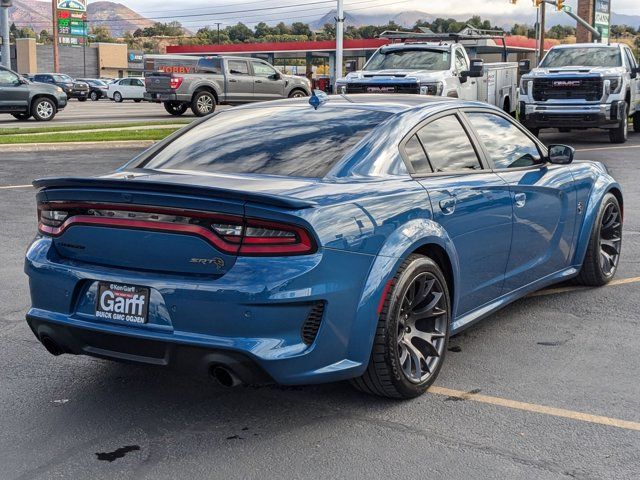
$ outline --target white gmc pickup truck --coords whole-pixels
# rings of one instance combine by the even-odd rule
[[[344,94],[373,93],[397,93],[431,95],[483,101],[497,106],[510,113],[514,113],[517,106],[517,63],[505,62],[483,64],[482,60],[470,59],[463,44],[448,42],[412,42],[389,44],[378,49],[360,71],[352,72],[336,82],[337,93]]]
[[[575,44],[554,46],[546,55],[538,67],[530,71],[526,62],[521,62],[520,104],[519,109],[520,121],[536,136],[542,128],[556,128],[564,132],[574,129],[599,128],[608,129],[611,143],[625,143],[628,136],[628,117],[632,116],[635,131],[640,133],[640,68],[630,48],[623,44]]]

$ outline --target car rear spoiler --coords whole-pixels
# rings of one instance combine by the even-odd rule
[[[301,209],[314,207],[318,204],[313,201],[299,199],[291,197],[262,193],[249,192],[202,185],[187,185],[165,182],[159,182],[144,180],[138,180],[94,178],[52,177],[33,180],[32,185],[39,190],[49,189],[88,188],[121,189],[170,193],[189,195],[197,195],[205,197],[230,199],[275,206],[287,209]]]

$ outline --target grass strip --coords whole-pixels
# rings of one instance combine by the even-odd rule
[[[160,129],[133,130],[94,132],[67,134],[63,132],[40,135],[4,135],[0,136],[0,144],[50,143],[87,142],[95,142],[149,140],[160,140],[164,138],[177,130],[177,128],[158,128]]]
[[[0,137],[22,134],[43,133],[51,133],[71,131],[87,131],[105,129],[114,129],[147,126],[156,126],[184,124],[186,125],[192,122],[184,119],[172,119],[165,121],[135,122],[123,123],[110,123],[83,125],[78,125],[70,124],[39,127],[7,128],[0,128]]]

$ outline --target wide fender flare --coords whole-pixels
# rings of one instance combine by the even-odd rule
[[[383,295],[389,282],[409,255],[422,247],[429,245],[436,245],[442,248],[448,256],[451,264],[454,286],[459,278],[459,266],[458,257],[454,244],[442,226],[432,220],[426,219],[414,219],[404,224],[389,235],[373,263],[365,282],[358,306],[356,319],[350,333],[349,358],[362,363],[365,369],[371,353],[379,316],[378,309]],[[452,302],[454,313],[458,292],[455,288]]]
[[[622,191],[622,187],[608,176],[598,176],[591,190],[587,204],[584,210],[584,218],[577,238],[576,247],[574,258],[574,266],[580,266],[583,264],[588,246],[589,241],[593,227],[598,215],[599,210],[605,195],[615,189]]]
[[[219,102],[221,100],[221,96],[220,92],[224,89],[221,89],[217,82],[205,81],[201,80],[193,83],[190,87],[190,93],[193,97],[196,91],[205,89],[213,90],[214,93]]]

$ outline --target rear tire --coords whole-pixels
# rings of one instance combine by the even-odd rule
[[[49,121],[53,119],[57,113],[57,109],[55,104],[52,99],[46,98],[40,98],[33,102],[31,113],[35,120],[40,121]]]
[[[195,93],[192,100],[191,105],[191,109],[194,114],[198,117],[203,117],[210,114],[214,112],[216,107],[216,98],[211,92],[207,91],[201,91]]]
[[[636,111],[633,116],[633,128],[635,133],[640,133],[640,111]]]
[[[80,102],[85,102],[87,101],[87,97],[79,97],[78,100]]]
[[[628,123],[629,107],[625,101],[624,110],[625,114],[621,121],[619,126],[614,129],[609,130],[610,142],[616,144],[621,144],[626,142],[628,138]]]
[[[393,398],[413,398],[423,394],[435,380],[443,363],[447,347],[451,317],[451,305],[447,284],[442,272],[436,263],[428,257],[413,254],[409,256],[403,263],[391,281],[391,287],[384,302],[383,308],[378,320],[372,351],[367,369],[361,377],[351,380],[352,386],[366,393]]]
[[[617,270],[622,243],[622,212],[617,198],[609,192],[604,197],[592,228],[585,258],[579,274],[576,279],[576,283],[587,286],[602,286],[609,282],[614,277]]]
[[[91,91],[90,97],[92,101],[98,101],[100,99],[100,95],[95,91],[93,91],[92,93]]]
[[[18,120],[21,121],[26,121],[31,117],[31,113],[13,113],[12,116]]]
[[[136,103],[138,103],[142,102],[142,99],[134,99],[135,104]]]
[[[167,112],[171,115],[176,116],[180,116],[184,114],[188,108],[188,104],[181,102],[164,102],[164,107]]]
[[[123,98],[120,92],[115,92],[113,96],[114,101],[118,103],[122,103],[123,102]]]
[[[299,98],[306,97],[308,96],[305,91],[304,91],[300,89],[295,89],[289,93],[289,98]]]

